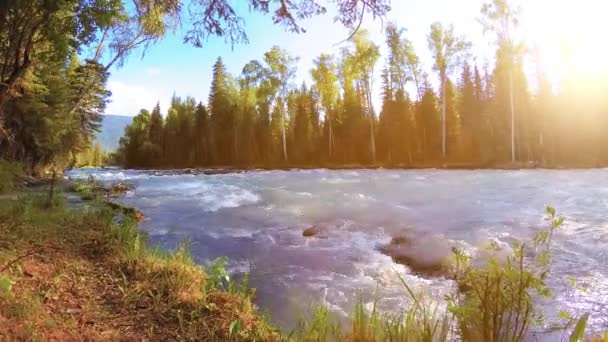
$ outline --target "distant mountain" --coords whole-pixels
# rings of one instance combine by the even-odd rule
[[[125,127],[130,124],[131,124],[133,117],[129,116],[113,115],[104,115],[100,132],[97,135],[95,140],[101,144],[102,148],[106,151],[115,151],[118,147],[119,143],[119,139],[123,136]]]

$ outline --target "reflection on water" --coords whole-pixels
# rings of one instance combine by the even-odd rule
[[[555,299],[545,304],[552,314],[559,309],[573,309],[576,313],[590,312],[593,327],[604,327],[608,322],[608,170],[577,170],[559,171],[537,170],[510,171],[368,170],[333,171],[325,170],[265,171],[215,175],[171,174],[126,170],[90,170],[69,171],[69,178],[86,178],[91,173],[99,180],[110,182],[122,180],[136,184],[136,189],[120,200],[141,209],[147,217],[141,228],[149,233],[151,242],[170,249],[185,238],[191,242],[192,252],[199,262],[206,262],[220,256],[229,256],[233,273],[251,272],[252,285],[257,288],[258,306],[271,312],[277,323],[287,328],[292,327],[296,318],[312,303],[324,302],[335,312],[345,316],[351,309],[358,294],[371,303],[376,295],[381,296],[381,308],[391,311],[409,303],[395,272],[399,272],[410,285],[439,300],[454,288],[451,281],[441,278],[424,279],[410,273],[407,267],[395,264],[389,257],[380,253],[377,247],[405,229],[421,234],[439,234],[473,251],[490,238],[509,243],[514,239],[529,239],[537,229],[544,226],[543,213],[545,205],[553,205],[566,219],[566,223],[557,233],[554,244],[551,284],[555,291]],[[323,238],[304,238],[301,231],[315,224],[324,225]],[[567,276],[588,287],[586,291],[570,288]]]

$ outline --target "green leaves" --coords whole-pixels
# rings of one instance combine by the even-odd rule
[[[569,342],[575,342],[582,341],[584,337],[588,319],[589,317],[589,313],[585,313],[577,322],[573,332],[571,334],[569,338]]]
[[[9,294],[15,282],[12,278],[11,278],[5,275],[1,274],[0,275],[0,295],[4,295]]]
[[[547,231],[541,231],[536,233],[533,239],[535,245],[539,245],[544,244],[548,241],[549,236],[549,232]]]
[[[231,322],[229,329],[229,338],[231,338],[234,336],[238,335],[242,330],[242,325],[240,320],[238,319]]]
[[[563,224],[564,220],[564,217],[557,217],[559,218],[555,218],[552,222],[552,225],[554,229],[559,227]]]
[[[431,25],[431,31],[427,39],[428,41],[429,48],[432,52],[435,59],[435,63],[434,67],[440,74],[441,82],[445,82],[452,69],[461,64],[464,55],[471,46],[471,43],[466,41],[464,36],[455,36],[453,24],[446,28],[440,22],[436,22]]]
[[[217,289],[227,288],[230,284],[231,280],[226,268],[229,260],[225,257],[220,257],[213,260],[210,265],[208,265],[206,269],[208,276],[208,278],[205,285],[207,292]]]

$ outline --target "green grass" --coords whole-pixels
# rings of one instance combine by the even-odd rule
[[[376,308],[375,303],[372,311],[368,312],[362,302],[358,302],[353,312],[350,325],[342,326],[337,319],[332,319],[331,313],[324,307],[319,307],[310,321],[303,321],[292,335],[295,340],[302,341],[433,341],[447,341],[450,335],[450,314],[437,306],[431,305],[425,308],[413,306],[398,315],[381,314]]]

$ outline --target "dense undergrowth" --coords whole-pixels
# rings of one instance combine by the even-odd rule
[[[137,227],[136,211],[107,204],[107,195],[113,193],[92,181],[73,186],[87,201],[76,207],[66,205],[64,196],[58,196],[49,204],[46,192],[21,193],[18,199],[10,198],[0,199],[0,338],[11,340],[197,340],[220,341],[238,340],[257,341],[442,341],[456,339],[467,341],[522,341],[530,336],[530,330],[541,322],[542,314],[535,305],[535,299],[552,295],[545,282],[549,273],[551,243],[554,231],[564,222],[551,208],[547,208],[548,229],[540,231],[531,243],[514,246],[515,254],[502,262],[492,259],[483,267],[473,267],[469,256],[456,250],[454,264],[459,291],[441,303],[431,301],[415,291],[402,279],[404,295],[411,299],[412,305],[399,314],[387,315],[377,310],[375,304],[370,311],[360,301],[346,325],[332,316],[327,308],[319,307],[310,319],[302,320],[293,332],[284,333],[273,327],[252,303],[255,293],[245,281],[238,283],[231,280],[225,268],[226,260],[222,258],[203,268],[191,258],[187,243],[170,252],[149,246],[144,235]],[[563,337],[572,341],[584,340],[587,316],[578,320],[568,319]],[[533,261],[524,261],[524,255],[537,255]],[[595,339],[608,342],[608,337]]]

